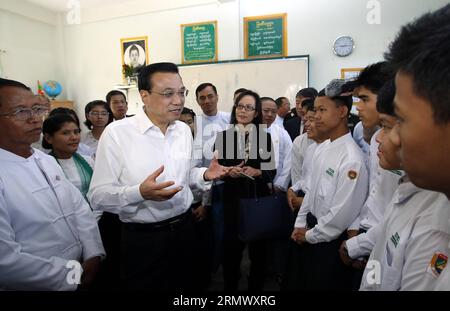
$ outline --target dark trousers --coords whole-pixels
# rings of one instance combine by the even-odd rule
[[[265,279],[267,240],[261,240],[248,243],[248,244],[239,239],[238,218],[238,208],[230,208],[224,210],[224,256],[223,263],[224,289],[228,291],[237,291],[239,282],[241,275],[240,268],[244,249],[246,245],[248,245],[248,253],[250,261],[250,269],[248,283],[248,290],[255,291],[262,291]]]
[[[121,290],[120,273],[120,255],[121,233],[121,222],[118,215],[108,212],[104,212],[98,223],[99,229],[107,257],[102,262],[96,280],[94,288],[96,290]]]
[[[237,238],[233,239],[227,238],[225,235],[225,242],[223,270],[224,280],[224,287],[225,291],[237,291],[240,278],[241,277],[240,268],[243,252],[246,244]],[[251,264],[248,279],[248,290],[253,291],[262,291],[263,289],[265,279],[266,259],[266,251],[267,241],[264,240],[257,241],[248,243],[248,253]]]
[[[181,216],[177,217],[156,224],[131,224],[125,223],[122,225],[121,262],[121,275],[126,290],[153,290],[155,291],[182,290],[192,289],[193,273],[193,251],[194,231],[193,220],[191,210],[189,210]]]
[[[290,251],[287,268],[283,282],[283,289],[288,290],[350,290],[351,286],[353,273],[352,268],[344,265],[339,256],[339,248],[341,244],[347,236],[345,231],[342,235],[333,241],[314,244],[304,244],[300,245],[292,241],[290,247]],[[312,214],[308,216],[308,227],[312,229],[318,221],[313,222],[315,218]]]
[[[194,285],[193,289],[198,290],[206,290],[209,286],[211,281],[212,261],[212,254],[213,232],[211,215],[208,209],[206,216],[202,221],[194,221],[194,244],[193,249],[194,261],[193,266],[195,275],[194,280]],[[201,203],[191,205],[191,209],[195,210]]]
[[[352,285],[352,289],[353,291],[357,291],[359,290],[362,279],[364,273],[364,269],[354,269],[353,272]],[[367,231],[368,230],[362,229],[360,227],[358,234],[366,233]],[[367,260],[370,258],[368,256],[364,258]]]

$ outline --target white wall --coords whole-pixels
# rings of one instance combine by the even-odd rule
[[[60,38],[57,25],[57,14],[51,12],[29,4],[19,0],[2,0],[0,7],[0,49],[7,52],[0,55],[2,63],[2,77],[8,78],[20,81],[31,87],[35,92],[37,89],[37,79],[43,83],[48,80],[58,80],[64,85],[62,70],[61,54],[63,54],[60,44]],[[64,98],[64,93],[59,97]]]
[[[382,54],[401,26],[427,11],[436,9],[446,4],[448,0],[381,0],[381,22],[378,26],[368,24],[366,18],[369,11],[366,0],[236,0],[221,4],[217,1],[184,1],[193,4],[177,10],[168,4],[157,7],[145,7],[141,14],[125,17],[117,17],[120,10],[112,8],[108,11],[115,18],[107,20],[106,10],[98,11],[97,21],[93,10],[84,11],[85,23],[82,18],[81,25],[65,26],[64,33],[66,51],[68,95],[80,106],[79,111],[90,100],[104,97],[106,92],[122,81],[121,70],[120,38],[148,35],[149,42],[149,62],[168,61],[180,63],[181,56],[179,24],[211,20],[218,20],[218,42],[219,60],[239,59],[243,57],[242,37],[242,17],[286,12],[288,16],[288,55],[310,55],[310,85],[321,89],[330,79],[340,76],[340,69],[344,67],[363,67],[368,64],[382,59]],[[345,58],[336,57],[332,51],[332,44],[336,37],[344,34],[353,36],[356,48],[353,54]],[[140,101],[137,90],[130,90],[130,109],[132,113]]]
[[[158,1],[134,0],[126,4],[116,2],[105,8],[86,8],[81,11],[81,25],[65,25],[66,16],[62,14],[57,18],[45,11],[30,9],[22,10],[15,5],[15,13],[4,10],[4,4],[19,1],[24,7],[23,0],[2,0],[0,4],[0,49],[9,50],[2,58],[7,76],[35,85],[36,80],[58,79],[68,92],[64,96],[75,101],[78,111],[82,112],[86,103],[95,99],[101,99],[116,85],[122,82],[120,42],[121,37],[149,36],[149,62],[167,61],[181,63],[180,24],[212,20],[218,20],[218,40],[219,61],[243,58],[242,33],[242,17],[286,12],[288,16],[288,55],[310,55],[310,85],[321,89],[330,79],[340,76],[340,69],[344,67],[363,67],[368,64],[382,59],[382,54],[401,26],[424,13],[447,4],[449,0],[381,0],[381,25],[369,25],[366,20],[368,0],[233,0],[221,3],[216,0],[174,0]],[[353,54],[345,58],[336,57],[331,50],[335,38],[342,34],[351,35],[355,40],[356,49]],[[130,107],[132,112],[140,101],[137,90],[130,90]],[[31,12],[36,12],[38,18],[32,19]],[[17,14],[23,11],[27,13],[25,18]]]

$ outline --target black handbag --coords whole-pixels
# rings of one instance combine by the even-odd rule
[[[294,215],[287,203],[287,198],[285,193],[275,193],[272,191],[273,194],[268,196],[240,199],[239,214],[239,238],[245,242],[250,242],[263,239],[274,238],[287,238],[291,235],[294,225]]]

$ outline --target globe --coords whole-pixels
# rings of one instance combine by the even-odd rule
[[[60,83],[56,81],[51,80],[44,83],[43,88],[45,93],[54,100],[62,91],[62,87]]]

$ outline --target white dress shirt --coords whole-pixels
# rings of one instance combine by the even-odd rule
[[[98,145],[98,140],[93,136],[92,131],[90,131],[83,135],[80,142],[88,146],[95,155]]]
[[[437,284],[435,290],[444,291],[450,291],[450,271],[449,264],[447,261],[447,266],[444,270],[439,277],[439,281],[438,279]],[[448,218],[447,221],[447,228],[450,228],[450,218]],[[450,254],[450,242],[447,247],[447,253]],[[450,200],[448,203],[450,207]]]
[[[78,190],[65,178],[64,174],[54,158],[35,149],[32,155],[26,159],[0,148],[0,288],[8,290],[75,290],[78,285],[67,282],[66,278],[71,269],[65,266],[69,260],[86,260],[93,257],[105,255],[96,221],[88,205]]]
[[[72,157],[68,159],[58,159],[57,161],[61,167],[67,179],[80,191],[82,191],[82,182],[77,168],[74,160],[72,155]],[[86,162],[87,162],[92,169],[94,166],[94,162],[92,158],[82,155],[81,155]]]
[[[58,159],[57,162],[61,167],[64,173],[66,178],[82,193],[83,189],[82,188],[82,183],[80,175],[72,155],[71,159]],[[94,168],[94,160],[90,157],[84,156],[86,155],[81,155],[86,162],[88,163],[91,168]],[[103,213],[102,211],[98,210],[93,211],[95,217],[97,221],[99,221]]]
[[[307,137],[307,133],[303,133],[295,138],[292,144],[292,150],[291,159],[292,157],[291,166],[291,178],[292,184],[296,184],[301,178],[303,174],[302,173],[303,164],[307,148],[315,141]]]
[[[231,126],[230,121],[231,114],[227,112],[220,111],[219,110],[215,116],[209,116],[202,114],[196,117],[196,128],[194,142],[194,158],[196,161],[196,167],[209,167],[209,165],[213,156],[213,146],[216,138],[216,134],[223,131],[227,129]]]
[[[330,142],[322,152],[322,157],[316,161],[311,178],[310,185],[311,189],[306,194],[302,205],[296,220],[295,227],[300,228],[306,227],[306,217],[309,211],[317,218],[318,224],[313,228],[308,230],[305,235],[306,241],[311,244],[331,241],[339,237],[352,223],[359,214],[367,195],[368,185],[368,176],[362,152],[354,141],[350,133],[349,133]]]
[[[361,229],[368,231],[379,223],[384,215],[385,209],[392,199],[394,193],[398,186],[399,179],[405,174],[401,171],[391,171],[382,169],[379,164],[379,158],[377,154],[379,143],[375,140],[380,130],[373,135],[371,139],[369,159],[369,194],[359,216],[349,228],[351,230],[357,230]],[[374,240],[375,236],[366,232],[358,235],[346,241],[346,245],[349,256],[353,259],[370,255],[376,240]]]
[[[271,135],[272,143],[274,147],[274,153],[277,172],[274,179],[274,186],[280,187],[283,191],[287,191],[289,184],[290,180],[291,162],[291,156],[292,142],[289,135],[285,129],[273,123],[268,129],[267,127],[267,132]]]
[[[370,156],[369,155],[370,149],[370,145],[364,140],[364,136],[363,130],[364,132],[363,126],[361,121],[359,121],[355,126],[353,132],[353,138],[357,144],[361,149],[366,157]]]
[[[294,184],[291,187],[293,191],[297,191],[301,190],[305,193],[307,192],[309,187],[308,184],[311,178],[311,173],[313,169],[315,162],[320,161],[321,153],[331,141],[328,139],[320,143],[314,141],[307,147],[304,156],[303,163],[301,171],[301,175],[298,181]]]
[[[190,186],[207,190],[208,183],[204,182],[203,175],[207,168],[193,168],[192,153],[192,146],[193,142],[191,130],[187,125],[179,121],[172,122],[164,135],[158,127],[152,123],[143,110],[139,109],[135,116],[111,123],[102,134],[97,151],[95,167],[88,195],[92,208],[119,214],[121,221],[136,223],[154,223],[180,215],[190,208],[193,198]],[[183,189],[170,199],[165,201],[144,200],[139,189],[141,182],[164,164],[164,172],[157,178],[157,182],[174,181],[174,188],[182,185]]]
[[[275,119],[273,123],[274,124],[275,124],[279,126],[284,128],[284,118],[281,117],[277,114]]]
[[[448,225],[450,210],[449,201],[443,194],[421,189],[413,185],[405,176],[397,189],[390,205],[387,209],[379,230],[379,236],[372,252],[362,280],[360,290],[434,290],[440,277],[442,265],[436,262],[435,258],[448,258],[449,254],[447,249],[450,239],[450,229]],[[373,270],[371,260],[380,264],[380,271]],[[379,271],[379,283],[375,282]]]

